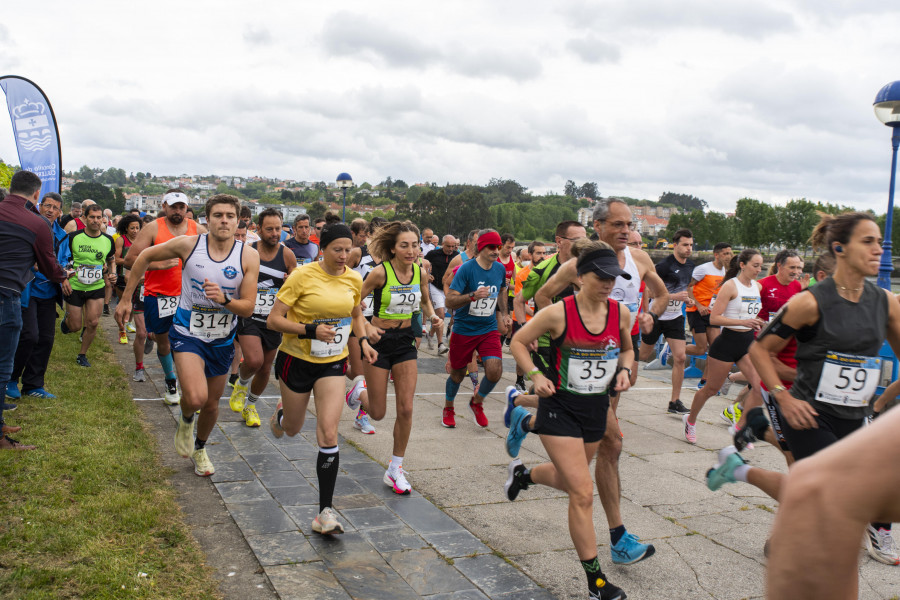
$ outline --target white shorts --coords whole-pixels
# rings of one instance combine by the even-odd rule
[[[431,300],[434,310],[445,308],[445,295],[442,289],[439,289],[433,285],[434,284],[429,283],[429,291]]]

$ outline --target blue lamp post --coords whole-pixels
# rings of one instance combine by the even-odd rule
[[[888,207],[886,218],[883,247],[884,251],[881,261],[877,283],[882,289],[891,290],[890,278],[893,270],[892,253],[892,235],[893,205],[895,185],[898,146],[900,146],[900,81],[896,81],[886,85],[878,92],[874,104],[875,115],[884,124],[893,128],[892,143],[893,148]]]
[[[351,177],[347,172],[342,172],[337,176],[336,183],[338,187],[342,189],[343,195],[343,209],[342,220],[346,223],[346,198],[347,190],[353,187],[353,182]]]

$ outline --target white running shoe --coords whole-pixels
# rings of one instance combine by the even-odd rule
[[[408,495],[411,491],[411,486],[406,478],[407,473],[401,468],[393,468],[390,462],[389,466],[385,473],[383,480],[384,483],[392,488],[395,493],[401,495]]]
[[[371,423],[370,423],[368,415],[364,411],[360,410],[352,426],[365,434],[373,434],[377,431]]]
[[[358,412],[361,404],[359,398],[363,390],[366,389],[366,384],[364,376],[360,375],[354,379],[350,390],[346,395],[346,405],[354,412]]]
[[[449,348],[442,342],[438,344],[438,350],[437,348],[438,355],[442,355],[446,354],[449,350]]]
[[[194,426],[193,420],[191,423],[186,423],[181,414],[178,417],[178,424],[174,438],[174,444],[176,452],[181,456],[186,458],[192,455],[194,443],[194,434],[193,430]]]
[[[692,425],[688,421],[689,414],[683,415],[684,431],[684,437],[688,443],[695,444],[697,440],[696,431],[696,424]]]
[[[885,529],[876,529],[870,523],[866,529],[866,544],[869,555],[874,559],[885,564],[896,566],[900,563],[900,557],[894,544],[891,530]]]
[[[163,399],[163,402],[168,405],[174,405],[179,404],[180,400],[180,394],[178,391],[176,383],[165,382],[165,391]]]
[[[316,516],[312,523],[312,531],[323,535],[340,534],[344,533],[344,529],[341,523],[337,520],[337,516],[334,510],[330,507],[326,507]]]
[[[206,449],[202,448],[203,449],[194,450],[191,456],[193,462],[195,466],[195,473],[199,476],[204,477],[212,475],[215,471],[214,467],[209,458]]]

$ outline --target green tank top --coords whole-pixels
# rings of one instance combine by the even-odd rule
[[[103,288],[105,284],[103,277],[103,267],[112,257],[115,246],[111,236],[102,231],[98,237],[90,237],[83,229],[70,235],[68,242],[75,274],[69,282],[73,290],[90,291]]]
[[[412,318],[413,314],[418,311],[422,295],[421,290],[421,269],[417,264],[413,264],[413,273],[411,281],[406,283],[401,282],[389,261],[383,263],[386,275],[386,281],[383,287],[374,290],[374,314],[380,318],[387,320],[403,320]]]

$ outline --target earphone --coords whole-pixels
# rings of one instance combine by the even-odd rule
[[[834,248],[834,251],[837,253],[842,253],[843,249],[841,245],[840,244],[836,244]]]

